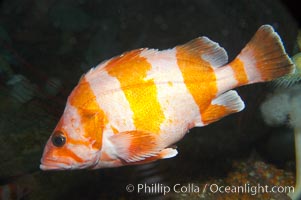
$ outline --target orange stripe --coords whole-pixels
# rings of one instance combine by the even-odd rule
[[[201,55],[195,55],[195,52],[191,52],[187,51],[187,48],[183,48],[182,49],[180,45],[177,49],[177,62],[180,69],[181,70],[185,85],[194,99],[199,108],[201,115],[206,109],[210,103],[217,93],[217,86],[215,73],[209,63],[201,59]]]
[[[158,101],[157,94],[157,88],[155,83],[153,79],[146,80],[147,72],[151,69],[151,65],[147,61],[145,58],[139,56],[142,50],[140,49],[128,52],[123,55],[112,60],[107,64],[106,69],[109,75],[115,77],[119,80],[121,88],[123,91],[130,105],[131,109],[133,113],[133,118],[134,124],[137,130],[141,130],[148,131],[155,133],[159,133],[160,129],[160,125],[164,120],[164,114]]]
[[[218,120],[227,115],[231,113],[225,106],[221,105],[213,105],[211,104],[206,111],[202,114],[204,124],[209,124]]]
[[[89,83],[87,82],[85,78],[82,78],[76,88],[74,89],[69,98],[70,104],[76,108],[81,118],[81,122],[85,132],[84,136],[89,139],[90,139],[93,144],[93,148],[100,149],[102,145],[102,136],[103,130],[107,122],[105,114],[98,104],[95,96],[91,88]]]
[[[82,161],[84,160],[79,157],[73,152],[65,147],[62,148],[64,149],[54,149],[54,155],[56,155],[58,157],[70,157],[76,161],[79,162],[84,162]]]
[[[50,151],[47,151],[45,156],[43,157],[45,158],[54,157],[52,156],[63,157],[70,157],[76,161],[79,162],[84,162],[82,161],[84,160],[79,157],[73,152],[64,145],[63,147],[59,148],[53,147],[48,150]],[[62,117],[58,124],[55,130],[59,130],[63,132],[65,131],[63,130],[62,129],[63,119]],[[68,134],[65,134],[67,143],[68,142],[71,141],[70,143],[75,142],[75,141],[69,138],[68,139]],[[80,143],[82,142],[80,141],[79,141]]]
[[[235,78],[238,82],[238,85],[243,85],[248,83],[248,78],[246,72],[244,68],[244,63],[238,58],[235,59],[229,64],[231,67],[234,73],[235,77]]]

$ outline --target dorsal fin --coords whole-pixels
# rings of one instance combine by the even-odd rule
[[[197,38],[192,40],[183,45],[179,46],[178,47],[185,50],[189,52],[193,55],[199,57],[200,57],[205,61],[209,62],[210,63],[212,67],[219,67],[225,65],[228,61],[228,56],[224,48],[220,47],[218,43],[214,42],[208,38],[206,37],[199,37]]]

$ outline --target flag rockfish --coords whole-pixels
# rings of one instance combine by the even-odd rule
[[[244,109],[244,104],[237,92],[231,89],[244,85],[272,80],[294,71],[294,66],[285,51],[280,38],[270,25],[262,25],[252,39],[232,62],[228,63],[228,57],[226,51],[216,43],[205,37],[199,37],[183,45],[179,45],[171,49],[161,51],[144,48],[130,51],[104,62],[93,68],[83,76],[68,98],[64,112],[46,145],[41,161],[40,168],[44,170],[77,169],[88,168],[93,169],[146,163],[161,159],[177,156],[177,151],[172,145],[178,141],[193,127],[202,127],[218,120],[232,113],[238,112]]]

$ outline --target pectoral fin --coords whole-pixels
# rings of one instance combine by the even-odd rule
[[[118,133],[110,137],[110,141],[114,144],[116,152],[118,157],[127,162],[135,162],[139,161],[144,160],[147,158],[153,157],[159,155],[161,151],[164,147],[162,145],[160,138],[158,134],[151,133],[143,131],[139,131],[135,130],[136,131],[130,131]]]

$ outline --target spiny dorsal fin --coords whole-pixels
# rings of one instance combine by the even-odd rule
[[[212,67],[219,67],[225,65],[228,61],[228,56],[224,48],[220,47],[218,43],[214,42],[208,38],[206,37],[199,37],[197,38],[192,40],[183,45],[179,46],[178,47],[185,50],[198,57],[200,57],[205,61],[209,62],[210,63]]]

